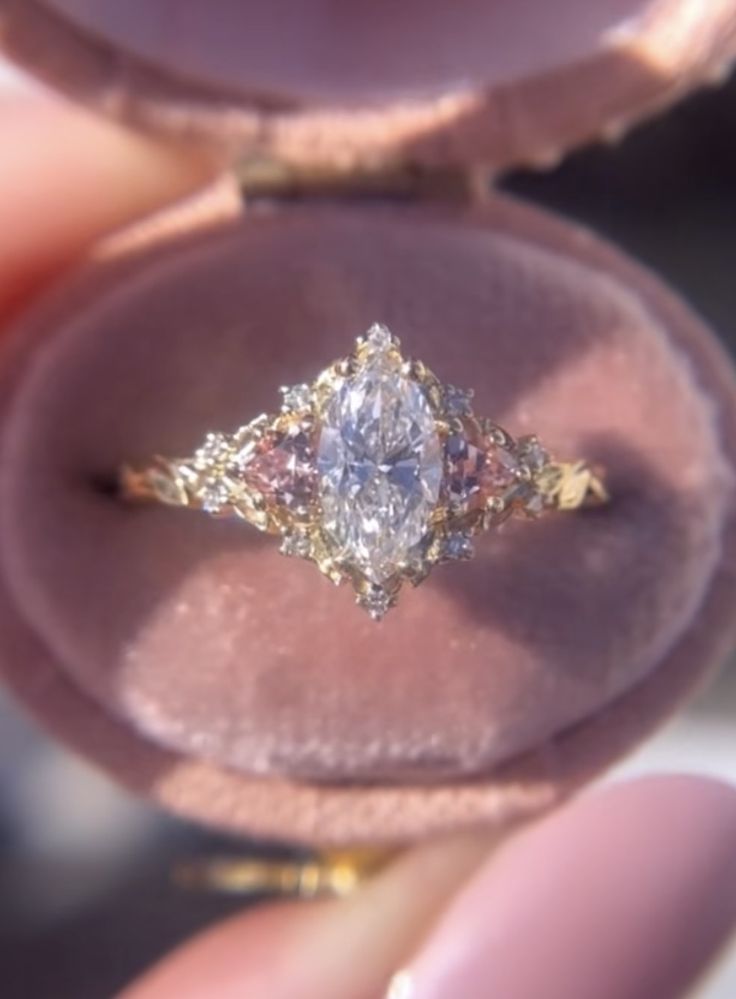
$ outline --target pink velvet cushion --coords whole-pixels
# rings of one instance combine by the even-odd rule
[[[482,774],[580,724],[652,674],[686,631],[708,592],[722,556],[726,517],[732,513],[732,474],[710,388],[641,296],[595,267],[487,227],[485,214],[453,218],[411,211],[292,210],[244,223],[148,260],[68,314],[28,356],[5,422],[0,490],[2,565],[15,603],[76,686],[149,741],[238,771],[337,782],[428,782]],[[230,429],[276,404],[278,385],[312,377],[374,319],[389,323],[412,352],[452,383],[475,386],[477,408],[519,434],[537,430],[560,456],[583,456],[608,465],[613,502],[605,509],[511,525],[482,541],[474,563],[441,569],[378,626],[306,564],[281,557],[274,542],[242,526],[172,509],[128,509],[99,487],[122,460],[190,452],[209,428]]]

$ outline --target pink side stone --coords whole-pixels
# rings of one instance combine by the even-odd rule
[[[446,466],[445,486],[449,505],[458,513],[464,514],[483,508],[489,498],[504,494],[516,481],[515,474],[517,462],[514,456],[481,432],[474,422],[465,420],[462,431],[450,435],[445,444]]]
[[[316,471],[310,426],[301,421],[296,421],[283,429],[268,431],[263,438],[245,449],[241,457],[242,474],[248,488],[261,494],[269,503],[286,508],[296,515],[306,514],[314,496],[316,481]]]

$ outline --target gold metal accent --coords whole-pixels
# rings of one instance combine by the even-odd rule
[[[398,162],[372,167],[356,168],[355,164],[347,162],[343,170],[332,166],[295,167],[282,161],[266,157],[252,157],[237,163],[236,174],[243,196],[247,200],[264,199],[290,201],[319,197],[333,199],[373,199],[455,203],[484,202],[490,195],[489,171],[485,167],[469,170],[464,167],[424,167],[418,164]]]
[[[547,499],[553,509],[561,511],[571,511],[584,507],[599,506],[608,502],[610,497],[604,482],[602,469],[589,466],[584,460],[574,462],[550,462],[537,478],[537,486]]]
[[[186,488],[186,484],[178,470],[179,462],[156,457],[150,466],[138,469],[124,464],[120,472],[120,492],[126,500],[138,502],[156,502],[176,506],[192,506]]]
[[[327,851],[306,860],[275,860],[247,857],[214,857],[190,860],[181,863],[173,869],[173,878],[176,884],[187,889],[212,891],[230,895],[292,897],[306,899],[325,896],[342,897],[351,893],[365,880],[380,870],[397,855],[397,850],[366,847],[340,851]]]

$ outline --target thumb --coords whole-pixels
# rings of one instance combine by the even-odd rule
[[[81,252],[97,238],[178,199],[204,184],[216,167],[199,152],[139,134],[72,105],[35,93],[0,98],[0,300],[0,316],[18,304],[36,285]]]

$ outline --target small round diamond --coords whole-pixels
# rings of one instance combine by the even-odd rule
[[[291,557],[308,558],[311,553],[311,542],[309,537],[305,532],[293,531],[283,537],[280,549],[281,553]]]
[[[222,482],[206,482],[203,486],[200,492],[200,497],[203,511],[212,514],[220,513],[229,501],[229,491]]]
[[[196,451],[194,457],[194,468],[204,472],[227,465],[231,458],[231,451],[228,439],[225,434],[211,433],[206,436],[203,446]]]
[[[442,558],[449,561],[462,560],[467,560],[473,557],[474,552],[472,540],[465,532],[450,532],[445,539],[442,550]]]
[[[539,487],[539,478],[543,473],[550,460],[549,454],[541,444],[536,436],[530,435],[519,439],[517,449],[520,465],[521,476],[514,493],[514,501],[518,509],[532,517],[540,516],[545,510],[547,503],[546,497]]]
[[[444,386],[443,399],[445,410],[448,416],[454,417],[458,417],[470,415],[471,411],[473,395],[472,390],[461,389],[452,385]]]
[[[203,508],[206,512],[214,514],[222,511],[232,499],[228,474],[233,462],[233,454],[227,435],[216,433],[207,434],[203,446],[195,452],[193,466],[198,479],[196,490]]]
[[[283,400],[283,409],[297,413],[307,412],[311,409],[312,401],[312,396],[311,387],[307,384],[298,384],[298,385],[282,388],[281,392]]]
[[[357,595],[357,603],[365,609],[374,620],[380,620],[395,603],[395,595],[379,585],[373,584]]]
[[[522,463],[526,466],[534,473],[540,471],[549,461],[549,455],[536,436],[530,435],[519,439],[517,449],[517,453]]]
[[[387,350],[391,347],[396,345],[396,341],[391,332],[385,325],[378,323],[374,323],[368,330],[365,337],[365,342],[374,349],[381,351]]]

